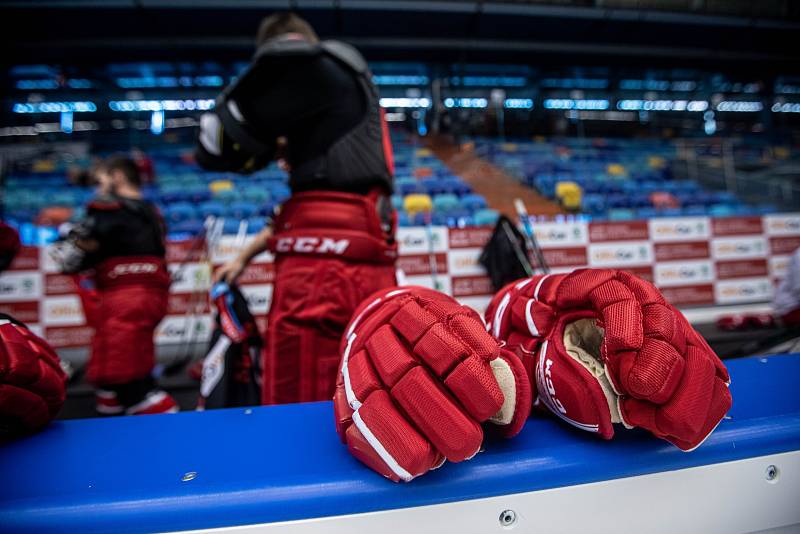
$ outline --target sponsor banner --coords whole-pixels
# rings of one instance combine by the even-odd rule
[[[715,299],[714,288],[712,284],[705,284],[701,285],[667,287],[662,289],[662,293],[665,299],[672,304],[678,306],[688,306],[713,304]]]
[[[768,236],[796,236],[800,235],[800,213],[792,213],[788,214],[780,214],[768,215],[764,217],[764,223],[765,231]]]
[[[481,248],[489,241],[494,228],[487,226],[482,227],[454,228],[449,230],[449,246],[451,249],[458,248]]]
[[[171,315],[164,318],[156,329],[155,336],[155,340],[157,344],[176,344],[194,342],[207,342],[210,338],[214,321],[210,315],[195,316]]]
[[[769,276],[768,264],[766,259],[755,259],[751,260],[716,261],[716,273],[718,279],[740,278]]]
[[[709,217],[682,217],[680,218],[657,218],[649,220],[650,235],[650,239],[655,242],[675,242],[707,240],[711,237],[711,225]]]
[[[751,235],[763,234],[763,229],[762,218],[758,216],[752,216],[750,217],[732,217],[716,218],[712,219],[712,231],[714,236]]]
[[[94,336],[94,329],[84,324],[79,326],[62,326],[58,327],[48,326],[44,327],[43,336],[53,348],[57,349],[64,348],[77,348],[90,346]]]
[[[398,251],[399,255],[417,254],[426,254],[431,250],[431,246],[429,237],[429,230],[424,227],[408,227],[404,228],[399,228],[396,233],[396,239],[398,243]],[[430,229],[433,245],[433,251],[437,253],[445,253],[448,249],[448,231],[447,227],[435,226]]]
[[[717,281],[715,285],[715,295],[717,304],[736,304],[741,303],[770,301],[772,297],[774,289],[773,285],[770,279],[766,277],[761,278],[737,279]]]
[[[270,284],[274,282],[275,271],[273,263],[252,263],[247,266],[242,274],[237,281],[238,286],[264,284]]]
[[[694,286],[707,284],[711,284],[714,280],[714,269],[713,262],[709,261],[683,261],[679,262],[664,262],[655,265],[654,269],[655,275],[654,280],[656,285],[660,288],[674,286]]]
[[[626,241],[647,240],[649,237],[649,227],[647,221],[641,220],[639,221],[599,222],[590,223],[589,228],[589,242]]]
[[[474,310],[483,318],[486,309],[491,301],[492,295],[487,295],[485,296],[479,296],[463,297],[458,299],[462,305],[468,306]]]
[[[205,245],[197,240],[191,239],[190,240],[174,241],[167,242],[166,247],[166,259],[167,263],[197,262],[202,260],[205,254]]]
[[[249,310],[254,315],[264,315],[268,313],[271,304],[273,293],[273,284],[264,284],[262,285],[253,285],[243,286],[240,288],[243,295],[246,299]]]
[[[208,291],[210,288],[210,281],[211,271],[209,266],[206,262],[201,263],[193,262],[182,264],[169,264],[168,268],[172,277],[171,291],[177,293],[186,293],[198,291]]]
[[[26,324],[26,325],[31,332],[37,336],[44,339],[44,328],[42,325],[36,324]]]
[[[59,274],[47,273],[45,276],[45,286],[44,291],[45,295],[61,295],[78,293],[79,289],[73,277],[74,276]]]
[[[452,296],[456,298],[487,295],[490,295],[494,293],[491,281],[487,276],[452,276]]]
[[[533,229],[538,243],[541,248],[555,248],[584,246],[589,243],[589,238],[588,223],[575,221],[568,222],[532,222]]]
[[[223,264],[235,258],[243,248],[249,245],[255,237],[254,235],[248,236],[241,241],[236,235],[227,235],[221,237],[215,246],[210,252],[210,257],[213,264]]]
[[[39,269],[46,273],[60,273],[61,269],[48,252],[49,247],[45,246],[40,248],[39,261]]]
[[[0,313],[8,315],[19,321],[27,324],[30,323],[35,323],[39,322],[39,302],[35,301],[29,302],[20,302],[0,303]]]
[[[417,275],[415,276],[410,276],[406,277],[404,285],[412,285],[421,286],[437,290],[452,296],[451,276],[446,275],[441,275],[437,276],[437,287],[434,287],[433,278],[428,275]]]
[[[788,271],[791,256],[787,255],[782,256],[774,256],[769,258],[769,270],[770,276],[776,279],[783,279]]]
[[[431,274],[431,257],[427,254],[413,254],[399,257],[396,264],[397,268],[402,269],[406,275]],[[446,274],[448,269],[447,254],[435,254],[436,268],[438,274]]]
[[[46,297],[41,303],[41,322],[46,326],[76,326],[86,324],[81,301],[78,295],[63,295],[65,296]]]
[[[653,263],[653,247],[652,243],[645,241],[598,243],[589,245],[588,250],[589,267],[605,268],[616,267],[625,267],[635,265],[645,265]]]
[[[665,261],[689,259],[705,259],[710,258],[710,250],[708,241],[697,241],[695,242],[667,243],[654,243],[654,249],[655,261]]]
[[[786,254],[790,255],[794,253],[794,251],[800,248],[800,236],[796,236],[792,237],[769,237],[770,249],[770,253],[773,255],[777,255]]]
[[[210,306],[208,294],[199,293],[170,293],[168,300],[168,306],[167,315],[177,315],[189,313],[200,314],[206,314],[210,313]]]
[[[584,266],[588,263],[586,247],[573,247],[569,248],[550,248],[542,251],[546,261],[551,268],[580,265],[578,266]]]
[[[41,252],[39,247],[31,246],[22,246],[20,250],[13,260],[8,269],[12,271],[38,270],[40,266],[40,256]]]
[[[40,299],[43,295],[42,280],[42,275],[36,271],[11,271],[0,274],[0,302],[20,302],[36,300]]]
[[[744,237],[737,237],[715,238],[711,240],[711,247],[712,257],[716,260],[759,259],[766,257],[768,253],[767,240],[762,236],[748,236]]]
[[[480,249],[457,249],[451,250],[447,256],[448,266],[449,273],[454,276],[486,276],[486,269],[480,264],[479,260],[482,250]]]

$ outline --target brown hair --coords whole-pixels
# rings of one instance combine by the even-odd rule
[[[141,187],[142,182],[139,170],[135,162],[129,157],[121,155],[116,155],[109,158],[101,164],[101,169],[106,172],[110,173],[117,170],[122,172],[128,182],[135,187]]]
[[[290,33],[294,33],[302,35],[308,42],[315,44],[319,42],[319,38],[310,24],[305,20],[299,16],[291,12],[277,12],[263,19],[259,27],[256,38],[256,47],[260,46],[270,39]]]

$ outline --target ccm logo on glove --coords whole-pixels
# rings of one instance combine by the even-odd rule
[[[289,253],[287,252],[326,254],[330,253],[340,255],[344,254],[350,245],[350,241],[346,239],[336,240],[329,238],[305,237],[282,237],[277,240],[275,250],[278,252]]]

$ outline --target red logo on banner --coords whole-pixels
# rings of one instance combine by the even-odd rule
[[[758,277],[768,276],[769,273],[766,259],[761,260],[748,260],[720,261],[716,262],[717,277],[720,279]]]
[[[754,216],[756,217],[729,217],[712,219],[712,231],[714,236],[749,235],[757,235],[763,233],[762,217]]]
[[[715,299],[713,285],[708,284],[704,285],[698,285],[662,288],[662,293],[665,299],[672,304],[677,306],[684,305],[692,305],[713,304]]]
[[[590,242],[622,241],[632,241],[645,240],[649,238],[649,229],[647,221],[643,221],[598,222],[594,222],[589,225],[589,238]]]
[[[656,261],[664,261],[696,259],[706,259],[710,257],[709,243],[705,241],[699,241],[697,242],[659,243],[654,243],[654,252]]]

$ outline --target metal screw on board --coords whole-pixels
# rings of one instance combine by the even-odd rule
[[[183,476],[181,480],[185,482],[191,481],[197,477],[197,472],[188,472],[183,475]]]
[[[512,510],[504,510],[499,517],[499,521],[502,527],[509,527],[515,524],[517,519],[516,513]]]
[[[776,480],[778,476],[778,468],[774,465],[769,465],[766,470],[766,480],[772,482]]]

